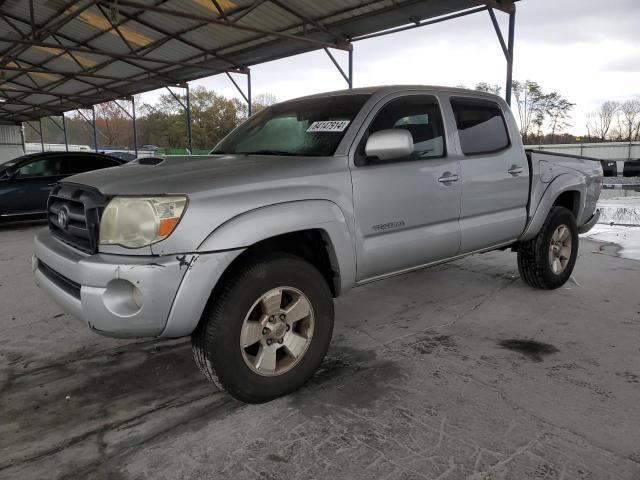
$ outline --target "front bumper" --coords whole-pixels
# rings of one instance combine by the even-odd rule
[[[598,221],[600,217],[601,213],[599,209],[597,209],[594,214],[585,224],[581,225],[578,229],[578,233],[581,234],[586,233],[592,229],[596,224]]]
[[[116,337],[138,337],[157,336],[176,337],[190,334],[197,325],[213,287],[225,269],[241,251],[216,253],[157,256],[130,256],[106,254],[87,255],[59,241],[46,230],[36,235],[33,267],[36,283],[42,288],[68,313],[86,322],[90,328],[104,335]]]

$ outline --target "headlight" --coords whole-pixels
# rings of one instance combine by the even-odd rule
[[[180,195],[168,195],[166,196],[140,197],[116,197],[111,200],[103,212],[100,224],[100,245],[116,244],[129,248],[136,248],[146,246],[159,241],[167,237],[173,232],[185,210],[188,197]]]

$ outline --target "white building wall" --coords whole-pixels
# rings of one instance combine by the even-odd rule
[[[0,164],[4,163],[25,154],[24,153],[21,130],[21,126],[17,125],[0,125]]]

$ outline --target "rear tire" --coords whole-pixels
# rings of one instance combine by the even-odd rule
[[[518,250],[518,266],[521,278],[530,286],[541,289],[555,289],[563,285],[570,277],[576,262],[579,239],[575,217],[571,211],[563,207],[553,207],[537,236],[530,240],[520,244]]]
[[[226,278],[223,286],[216,290],[192,338],[194,359],[206,378],[239,400],[249,403],[262,403],[290,393],[301,387],[317,370],[327,351],[332,335],[334,316],[332,295],[325,279],[313,265],[298,257],[286,254],[272,254],[246,259]]]

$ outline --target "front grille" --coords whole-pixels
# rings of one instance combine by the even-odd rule
[[[84,186],[67,183],[62,183],[55,186],[51,191],[48,202],[48,222],[51,233],[64,242],[84,252],[93,254],[97,252],[99,229],[99,219],[105,204],[104,198],[97,190]],[[64,210],[62,217],[59,213]],[[60,219],[64,220],[61,225]]]
[[[80,300],[80,293],[81,287],[79,284],[64,276],[47,265],[40,260],[38,260],[38,268],[42,273],[45,276],[51,281],[69,294]]]

